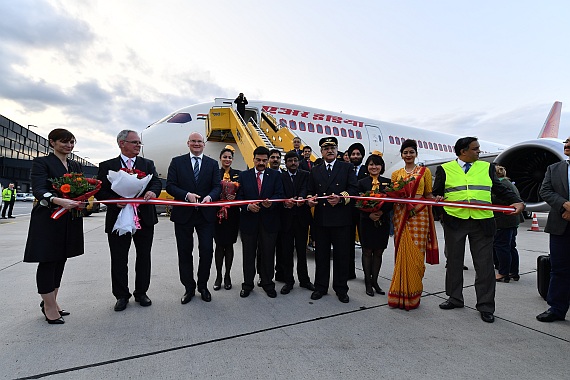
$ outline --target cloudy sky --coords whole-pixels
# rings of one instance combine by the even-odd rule
[[[123,128],[139,130],[180,107],[244,92],[248,98],[287,102],[462,135],[468,134],[507,144],[535,138],[554,100],[563,101],[561,136],[570,136],[570,50],[567,46],[570,33],[570,3],[566,1],[533,1],[379,0],[375,1],[297,0],[280,1],[100,0],[17,0],[0,2],[0,113],[22,125],[37,125],[35,131],[45,136],[53,127],[68,127],[78,138],[77,153],[96,163],[117,154],[115,135]]]

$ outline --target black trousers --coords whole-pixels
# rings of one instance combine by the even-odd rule
[[[2,210],[2,217],[5,218],[6,216],[6,210],[8,210],[8,217],[11,217],[12,215],[14,205],[15,201],[4,201],[4,204]]]
[[[60,287],[62,277],[67,259],[62,259],[64,260],[49,262],[40,262],[37,269],[36,276],[37,289],[39,294],[45,294],[53,292],[55,289]]]
[[[253,234],[241,233],[243,257],[243,269],[244,281],[242,284],[242,289],[251,291],[254,287],[254,279],[256,272],[256,257],[258,264],[258,269],[261,279],[261,285],[265,291],[276,288],[273,281],[274,269],[274,255],[277,236],[277,232],[267,232],[264,227],[260,224],[257,234]]]
[[[196,212],[188,223],[175,223],[175,232],[179,263],[179,274],[181,283],[184,285],[186,292],[191,292],[195,291],[196,287],[200,290],[207,288],[207,283],[209,279],[214,249],[213,243],[215,224],[206,220],[201,213]],[[193,239],[194,229],[198,235],[199,251],[199,260],[197,276],[197,283],[194,278],[193,255],[194,240]]]
[[[281,258],[283,272],[285,283],[292,285],[295,283],[293,275],[294,267],[294,249],[297,254],[297,278],[302,285],[311,281],[308,274],[306,249],[307,247],[308,231],[309,225],[302,223],[292,223],[290,229],[280,231],[282,251],[282,260]]]
[[[135,276],[135,289],[133,294],[138,295],[146,294],[150,285],[151,263],[151,253],[154,231],[154,226],[145,226],[132,235],[128,233],[121,236],[115,233],[108,233],[108,241],[110,249],[111,259],[111,278],[113,295],[117,298],[130,298],[131,294],[129,290],[128,271],[128,258],[131,241],[133,241],[136,249]]]
[[[315,226],[315,241],[316,245],[315,252],[315,259],[316,267],[314,288],[323,293],[327,293],[330,279],[330,260],[331,244],[333,249],[333,290],[338,294],[346,294],[349,290],[347,283],[349,275],[350,247],[355,242],[350,240],[350,232],[351,226],[332,227]]]

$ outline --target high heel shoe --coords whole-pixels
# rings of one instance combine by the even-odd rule
[[[509,283],[510,281],[510,277],[508,275],[504,275],[504,276],[496,278],[496,282],[500,282]]]
[[[213,290],[217,291],[221,289],[221,276],[218,276],[215,281],[213,288]]]
[[[226,275],[224,278],[224,287],[227,291],[228,290],[232,289],[231,277],[230,279],[229,275]]]
[[[46,317],[46,322],[47,320],[48,324],[64,324],[65,322],[63,318],[61,317],[58,318],[54,320],[51,320]]]
[[[64,310],[60,310],[59,312],[60,316],[67,316],[71,313]],[[44,301],[43,300],[40,304],[40,306],[41,310],[45,317],[44,305]],[[46,319],[47,321],[47,316]]]
[[[385,295],[385,293],[380,287],[377,283],[373,284],[372,285],[372,286],[376,292],[377,293],[381,295]]]

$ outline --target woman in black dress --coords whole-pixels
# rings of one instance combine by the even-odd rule
[[[229,207],[227,210],[227,218],[218,220],[216,223],[214,238],[216,244],[215,251],[215,262],[217,275],[213,289],[218,291],[221,287],[222,275],[222,267],[225,258],[224,288],[228,290],[232,288],[230,273],[234,255],[233,245],[236,243],[239,229],[239,220],[240,214],[239,207]],[[228,144],[220,153],[220,160],[221,164],[220,173],[222,181],[237,182],[240,171],[232,169],[231,165],[233,161],[234,148]],[[228,194],[222,189],[221,200],[235,200],[235,194]]]
[[[42,298],[40,306],[49,324],[64,324],[63,316],[70,314],[60,308],[57,302],[57,297],[65,265],[67,258],[84,254],[83,225],[82,218],[72,218],[71,212],[66,213],[57,219],[52,219],[51,214],[59,207],[69,210],[81,206],[81,202],[59,197],[53,189],[52,184],[48,179],[62,177],[65,173],[82,173],[82,166],[78,163],[67,158],[74,148],[75,138],[72,133],[64,129],[53,129],[48,136],[49,142],[54,151],[47,156],[35,158],[32,165],[31,178],[34,197],[39,201],[32,210],[27,241],[25,249],[24,262],[38,262],[36,278],[38,292]]]
[[[392,204],[386,201],[378,211],[370,212],[360,211],[360,217],[359,234],[362,251],[362,263],[365,280],[366,294],[370,296],[374,296],[374,290],[379,294],[385,294],[378,284],[378,277],[382,262],[382,255],[388,244],[390,223],[389,215],[392,208]],[[390,184],[390,179],[380,176],[385,171],[385,164],[380,152],[374,151],[367,159],[365,165],[368,171],[369,175],[358,182],[359,192],[362,193],[373,190],[377,193],[383,191],[385,187]]]

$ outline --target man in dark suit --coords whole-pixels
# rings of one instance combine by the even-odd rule
[[[551,206],[545,231],[550,234],[550,254],[551,270],[547,301],[549,309],[535,318],[542,322],[551,322],[559,320],[564,320],[569,308],[570,298],[570,254],[569,250],[570,244],[570,203],[569,180],[570,164],[568,160],[564,160],[548,167],[540,192],[541,198]],[[570,137],[564,141],[564,154],[570,157]]]
[[[300,160],[299,167],[299,169],[304,170],[310,172],[315,165],[313,161],[311,161],[312,148],[310,146],[306,146],[304,147],[303,148],[303,156]]]
[[[297,155],[300,160],[302,157],[301,143],[301,139],[298,137],[294,137],[292,141],[293,145],[293,150]]]
[[[211,302],[211,294],[207,288],[213,255],[213,242],[216,214],[216,207],[206,207],[174,206],[171,213],[171,221],[174,222],[179,262],[179,274],[181,282],[185,288],[185,293],[181,299],[182,305],[191,301],[197,287],[203,301]],[[189,135],[187,143],[191,153],[173,158],[168,170],[166,191],[177,200],[193,203],[207,203],[218,200],[221,192],[221,179],[217,161],[203,154],[205,143],[203,136],[199,133],[194,132]],[[192,253],[194,244],[193,238],[194,230],[196,230],[199,242],[199,262],[196,282],[194,278]]]
[[[365,147],[360,143],[353,143],[348,149],[347,151],[350,161],[354,165],[353,168],[358,181],[368,176],[367,168],[362,164],[365,153]],[[355,266],[355,250],[356,232],[360,233],[359,228],[360,212],[356,207],[352,207],[352,212],[351,219],[352,217],[351,238],[353,242],[350,247],[349,272],[349,279],[356,279]],[[353,200],[352,205],[354,206],[355,202]]]
[[[475,287],[477,298],[477,308],[483,321],[490,323],[494,322],[495,298],[495,290],[496,282],[493,261],[493,241],[496,230],[493,211],[452,207],[444,206],[443,222],[447,258],[445,287],[448,300],[440,304],[440,308],[446,310],[464,307],[463,291],[463,267],[466,239],[469,238],[470,248],[476,272]],[[491,191],[515,207],[514,215],[522,212],[524,205],[519,197],[499,180],[494,166],[479,159],[480,147],[476,137],[464,137],[457,141],[454,149],[458,159],[437,167],[433,190],[436,200],[459,201],[480,204],[491,204]]]
[[[105,230],[107,234],[111,257],[111,270],[112,290],[114,295],[117,299],[114,310],[121,311],[125,309],[131,296],[128,285],[128,254],[132,240],[136,247],[135,282],[135,288],[133,293],[136,302],[143,306],[150,306],[152,302],[146,294],[150,284],[151,264],[151,252],[154,230],[154,226],[158,221],[154,205],[141,203],[137,210],[141,228],[133,234],[129,233],[120,236],[113,232],[113,227],[121,210],[126,204],[108,204],[105,221]],[[107,177],[109,171],[118,171],[122,168],[139,170],[147,174],[152,174],[152,178],[143,192],[144,201],[155,197],[161,193],[162,185],[155,168],[153,161],[138,156],[142,144],[137,132],[130,130],[122,130],[116,138],[121,152],[120,156],[100,163],[98,173],[98,179],[102,181],[101,189],[97,194],[97,200],[122,198],[111,189],[111,184]]]
[[[308,206],[315,207],[314,220],[315,233],[314,237],[316,245],[315,254],[316,268],[314,290],[310,299],[317,300],[327,293],[329,285],[330,273],[330,256],[331,244],[333,248],[333,288],[339,300],[344,303],[349,302],[347,281],[349,276],[348,268],[350,246],[355,244],[351,238],[350,233],[352,210],[352,206],[349,198],[344,198],[340,196],[357,195],[358,191],[356,176],[353,169],[353,165],[336,159],[338,143],[336,137],[324,137],[319,142],[323,159],[323,165],[316,166],[310,173],[308,188]],[[312,197],[325,197],[325,199],[316,199]]]
[[[233,101],[236,105],[237,110],[241,117],[247,125],[247,120],[244,119],[246,118],[245,111],[245,107],[248,103],[247,99],[244,95],[243,93],[239,93],[238,97]]]
[[[248,297],[254,286],[254,279],[256,271],[256,257],[259,257],[259,271],[261,278],[261,285],[268,296],[272,298],[276,297],[275,285],[273,281],[275,243],[280,226],[279,209],[281,205],[272,203],[268,199],[283,199],[283,189],[281,177],[277,171],[267,168],[267,164],[269,157],[269,150],[262,146],[257,148],[253,151],[254,156],[253,160],[254,168],[241,172],[238,181],[240,185],[237,196],[237,200],[263,200],[263,201],[241,206],[240,227],[242,243],[244,280],[240,294],[242,298]]]
[[[288,294],[293,288],[295,281],[293,276],[294,260],[294,249],[296,250],[297,256],[297,276],[301,287],[314,291],[315,289],[309,278],[308,272],[306,251],[309,225],[312,218],[310,208],[304,203],[294,202],[294,200],[304,199],[307,195],[307,188],[309,172],[298,169],[299,159],[294,151],[290,151],[285,156],[285,163],[288,170],[281,173],[285,198],[290,200],[283,203],[283,209],[281,213],[281,229],[279,233],[281,238],[282,252],[282,265],[285,285],[281,288],[281,294]]]

